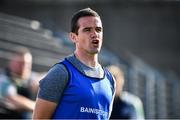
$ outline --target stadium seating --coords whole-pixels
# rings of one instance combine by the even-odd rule
[[[33,70],[38,71],[48,71],[46,70],[55,63],[59,61],[59,59],[71,53],[70,49],[62,45],[62,44],[58,38],[53,37],[51,31],[42,27],[39,21],[30,20],[18,17],[0,13],[0,64],[1,68],[5,67],[6,64],[12,54],[14,50],[12,49],[16,46],[24,46],[28,48],[29,48],[33,55]]]

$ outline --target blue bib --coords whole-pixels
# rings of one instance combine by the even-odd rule
[[[64,91],[63,95],[58,104],[52,118],[55,119],[109,119],[110,107],[114,92],[114,82],[112,77],[110,73],[105,69],[104,70],[104,76],[102,79],[89,77],[80,72],[79,70],[72,65],[69,61],[65,59],[65,60],[60,63],[64,65],[68,71],[69,73],[69,80],[67,85]]]

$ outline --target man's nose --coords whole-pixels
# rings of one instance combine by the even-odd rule
[[[94,38],[98,37],[98,32],[94,30],[93,30],[91,34],[91,37]]]

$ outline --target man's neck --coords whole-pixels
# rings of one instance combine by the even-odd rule
[[[92,54],[86,54],[80,53],[75,51],[74,53],[77,59],[81,61],[81,62],[89,67],[97,67],[99,65],[98,58],[98,54],[90,55]]]

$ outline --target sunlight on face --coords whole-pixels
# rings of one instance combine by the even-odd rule
[[[23,55],[15,55],[11,61],[10,64],[10,68],[12,73],[17,75],[18,76],[23,79],[27,79],[29,76],[31,72],[32,68],[32,57],[30,53],[26,53]]]

